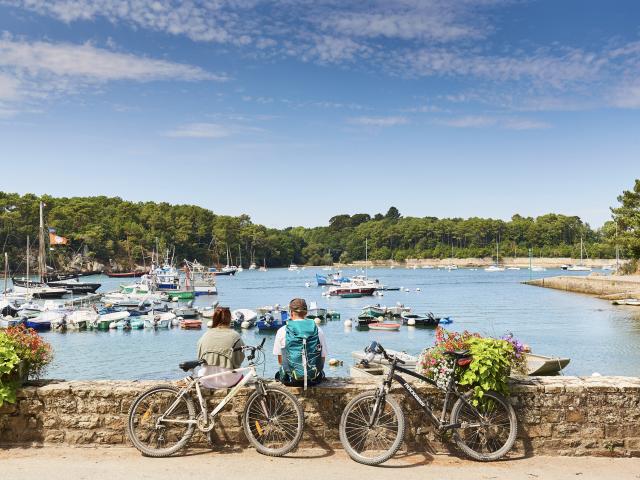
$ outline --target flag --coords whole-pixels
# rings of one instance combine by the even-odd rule
[[[62,236],[56,235],[55,229],[50,228],[49,231],[49,237],[50,245],[65,245],[69,242],[67,238]]]

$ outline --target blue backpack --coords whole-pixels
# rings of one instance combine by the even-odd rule
[[[308,384],[317,384],[324,378],[323,367],[322,349],[317,326],[313,320],[305,319],[303,320],[289,320],[286,326],[285,347],[282,357],[282,363],[278,377],[283,383],[293,385],[304,385],[305,390]]]

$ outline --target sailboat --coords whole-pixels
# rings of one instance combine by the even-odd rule
[[[239,262],[237,270],[237,272],[241,272],[244,270],[242,266],[241,248],[239,244],[238,248],[239,254]]]
[[[444,267],[449,271],[458,269],[458,267],[457,265],[453,263],[454,253],[453,242],[451,245],[451,260],[449,264]]]
[[[46,267],[45,246],[44,223],[43,210],[44,204],[40,201],[39,210],[39,250],[38,257],[39,283],[32,282],[27,271],[27,277],[22,279],[13,279],[14,289],[15,293],[24,293],[31,294],[33,298],[59,298],[68,293],[68,289],[57,287],[51,287],[46,284]],[[29,257],[29,238],[27,238],[27,260]]]
[[[488,272],[494,272],[505,271],[504,267],[499,266],[499,243],[497,239],[496,240],[496,260],[495,264],[485,268],[484,270]]]
[[[268,271],[267,270],[266,263],[266,259],[263,258],[263,267],[262,265],[259,269],[259,271],[264,272]]]
[[[228,245],[227,244],[226,253],[227,264],[221,269],[221,273],[224,275],[234,275],[238,271],[238,267],[230,265],[230,253]]]
[[[576,265],[572,265],[567,268],[568,271],[590,271],[593,270],[589,267],[584,265],[583,262],[583,239],[581,235],[580,246],[580,263]]]

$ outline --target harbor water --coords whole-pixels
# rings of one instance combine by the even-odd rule
[[[415,354],[434,344],[434,330],[402,326],[399,332],[362,331],[344,326],[344,321],[357,316],[363,306],[376,303],[389,306],[401,303],[418,313],[432,312],[437,316],[450,316],[454,322],[445,328],[458,331],[467,330],[497,337],[509,332],[531,347],[534,352],[545,355],[568,357],[572,360],[563,373],[570,375],[640,375],[640,308],[613,306],[607,301],[584,295],[522,285],[532,275],[528,270],[495,272],[464,269],[451,271],[432,269],[369,269],[368,275],[389,286],[402,287],[401,291],[386,291],[382,297],[366,297],[355,299],[327,298],[322,296],[323,289],[316,286],[315,273],[327,273],[318,268],[307,268],[303,270],[271,269],[267,272],[245,270],[235,276],[218,277],[218,296],[197,296],[196,306],[207,306],[217,299],[224,307],[254,309],[261,306],[278,304],[286,306],[291,298],[300,297],[341,314],[341,318],[322,325],[328,344],[328,357],[344,361],[342,366],[325,368],[329,376],[348,376],[352,364],[351,351],[363,349],[374,338],[388,348]],[[47,332],[42,335],[54,346],[55,358],[45,377],[63,379],[174,379],[185,375],[176,367],[180,361],[195,359],[197,339],[206,331],[204,325],[202,330],[188,331],[178,329],[95,332]],[[258,372],[271,378],[276,370],[277,362],[272,354],[274,334],[263,334],[254,329],[241,331],[246,344],[257,344],[266,336],[266,360]],[[124,280],[91,275],[84,279],[103,283],[100,291],[114,290]],[[572,273],[549,270],[533,273],[534,278]],[[343,275],[355,275],[354,269],[345,269]]]

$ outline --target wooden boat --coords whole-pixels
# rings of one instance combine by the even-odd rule
[[[405,325],[420,327],[427,327],[434,328],[438,326],[441,319],[438,317],[434,317],[432,314],[422,315],[406,312],[401,313],[402,323]]]
[[[179,324],[181,329],[201,329],[202,325],[202,321],[197,319],[182,319]]]
[[[526,354],[527,368],[527,374],[531,376],[556,375],[569,364],[570,360],[569,358],[557,358],[546,356],[529,353]]]
[[[376,323],[371,323],[368,325],[369,329],[373,330],[388,331],[397,331],[400,329],[401,325],[400,323],[378,322],[374,322]]]
[[[106,272],[106,275],[111,278],[134,278],[141,277],[147,273],[148,272],[140,271],[133,271],[131,272]]]

